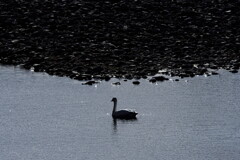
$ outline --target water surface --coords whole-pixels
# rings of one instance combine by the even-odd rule
[[[62,77],[56,77],[41,73],[35,73],[14,67],[0,66],[0,150],[0,160],[31,160],[78,160],[82,159],[91,160],[124,160],[128,159],[145,160],[153,160],[157,159],[166,160],[200,160],[204,159],[215,160],[235,160],[240,158],[240,101],[239,97],[240,87],[240,74],[232,74],[225,71],[219,71],[220,75],[208,77],[204,76],[180,80],[180,82],[170,81],[151,85],[147,80],[141,80],[140,86],[135,86],[130,82],[121,81],[122,85],[118,86],[111,85],[116,79],[93,86],[86,86],[77,81]],[[135,109],[139,112],[138,119],[134,121],[113,121],[111,115],[113,105],[110,101],[112,97],[118,97],[118,109],[129,108]]]

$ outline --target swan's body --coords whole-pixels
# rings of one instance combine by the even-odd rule
[[[115,119],[136,119],[136,116],[138,113],[134,111],[128,110],[122,110],[116,111],[117,105],[117,98],[113,98],[112,101],[113,102],[114,102],[113,110],[112,113],[112,117]]]

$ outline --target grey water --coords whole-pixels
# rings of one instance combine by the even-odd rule
[[[232,74],[226,71],[220,70],[219,75],[207,77],[203,76],[182,79],[178,82],[170,81],[155,84],[151,84],[146,80],[140,80],[140,85],[136,86],[129,81],[122,81],[119,87],[110,84],[120,80],[114,79],[108,82],[104,81],[96,85],[91,86],[81,85],[82,82],[63,77],[56,77],[19,69],[18,67],[0,66],[0,160],[7,160],[121,160],[154,160],[158,159],[165,160],[237,160],[240,156],[240,74]],[[111,97],[118,97],[118,109],[130,108],[136,110],[139,114],[137,120],[127,121],[121,120],[113,121],[111,116],[112,106]]]

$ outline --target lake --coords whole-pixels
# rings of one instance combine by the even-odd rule
[[[0,66],[0,150],[0,160],[122,160],[154,160],[158,159],[165,160],[237,160],[240,156],[240,73],[234,74],[219,69],[219,75],[207,77],[203,76],[182,79],[178,82],[172,80],[161,83],[153,84],[143,79],[139,85],[133,85],[131,80],[124,82],[123,80],[113,79],[108,82],[104,81],[96,85],[90,86],[82,85],[82,82],[63,77],[50,76],[44,73],[37,73],[10,66]],[[113,121],[111,115],[113,103],[111,101],[112,97],[118,97],[118,109],[132,108],[139,112],[137,120],[121,120]],[[110,84],[118,81],[122,82],[119,87]]]

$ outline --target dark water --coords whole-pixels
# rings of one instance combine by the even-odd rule
[[[63,78],[49,76],[45,74],[26,71],[17,68],[0,66],[0,73],[0,156],[0,160],[78,160],[82,159],[91,160],[125,160],[130,159],[135,160],[194,160],[237,160],[240,156],[240,101],[239,97],[240,87],[240,74],[232,74],[220,70],[220,75],[208,77],[196,77],[192,79],[185,79],[178,82],[169,81],[155,85],[142,80],[140,86],[135,86],[130,82],[121,82],[122,86],[112,86],[111,82],[118,81],[103,82],[95,86],[83,86],[81,82]],[[130,108],[135,109],[139,112],[138,119],[134,121],[113,121],[111,115],[112,105],[110,101],[113,96],[117,97],[119,101],[119,108]]]

